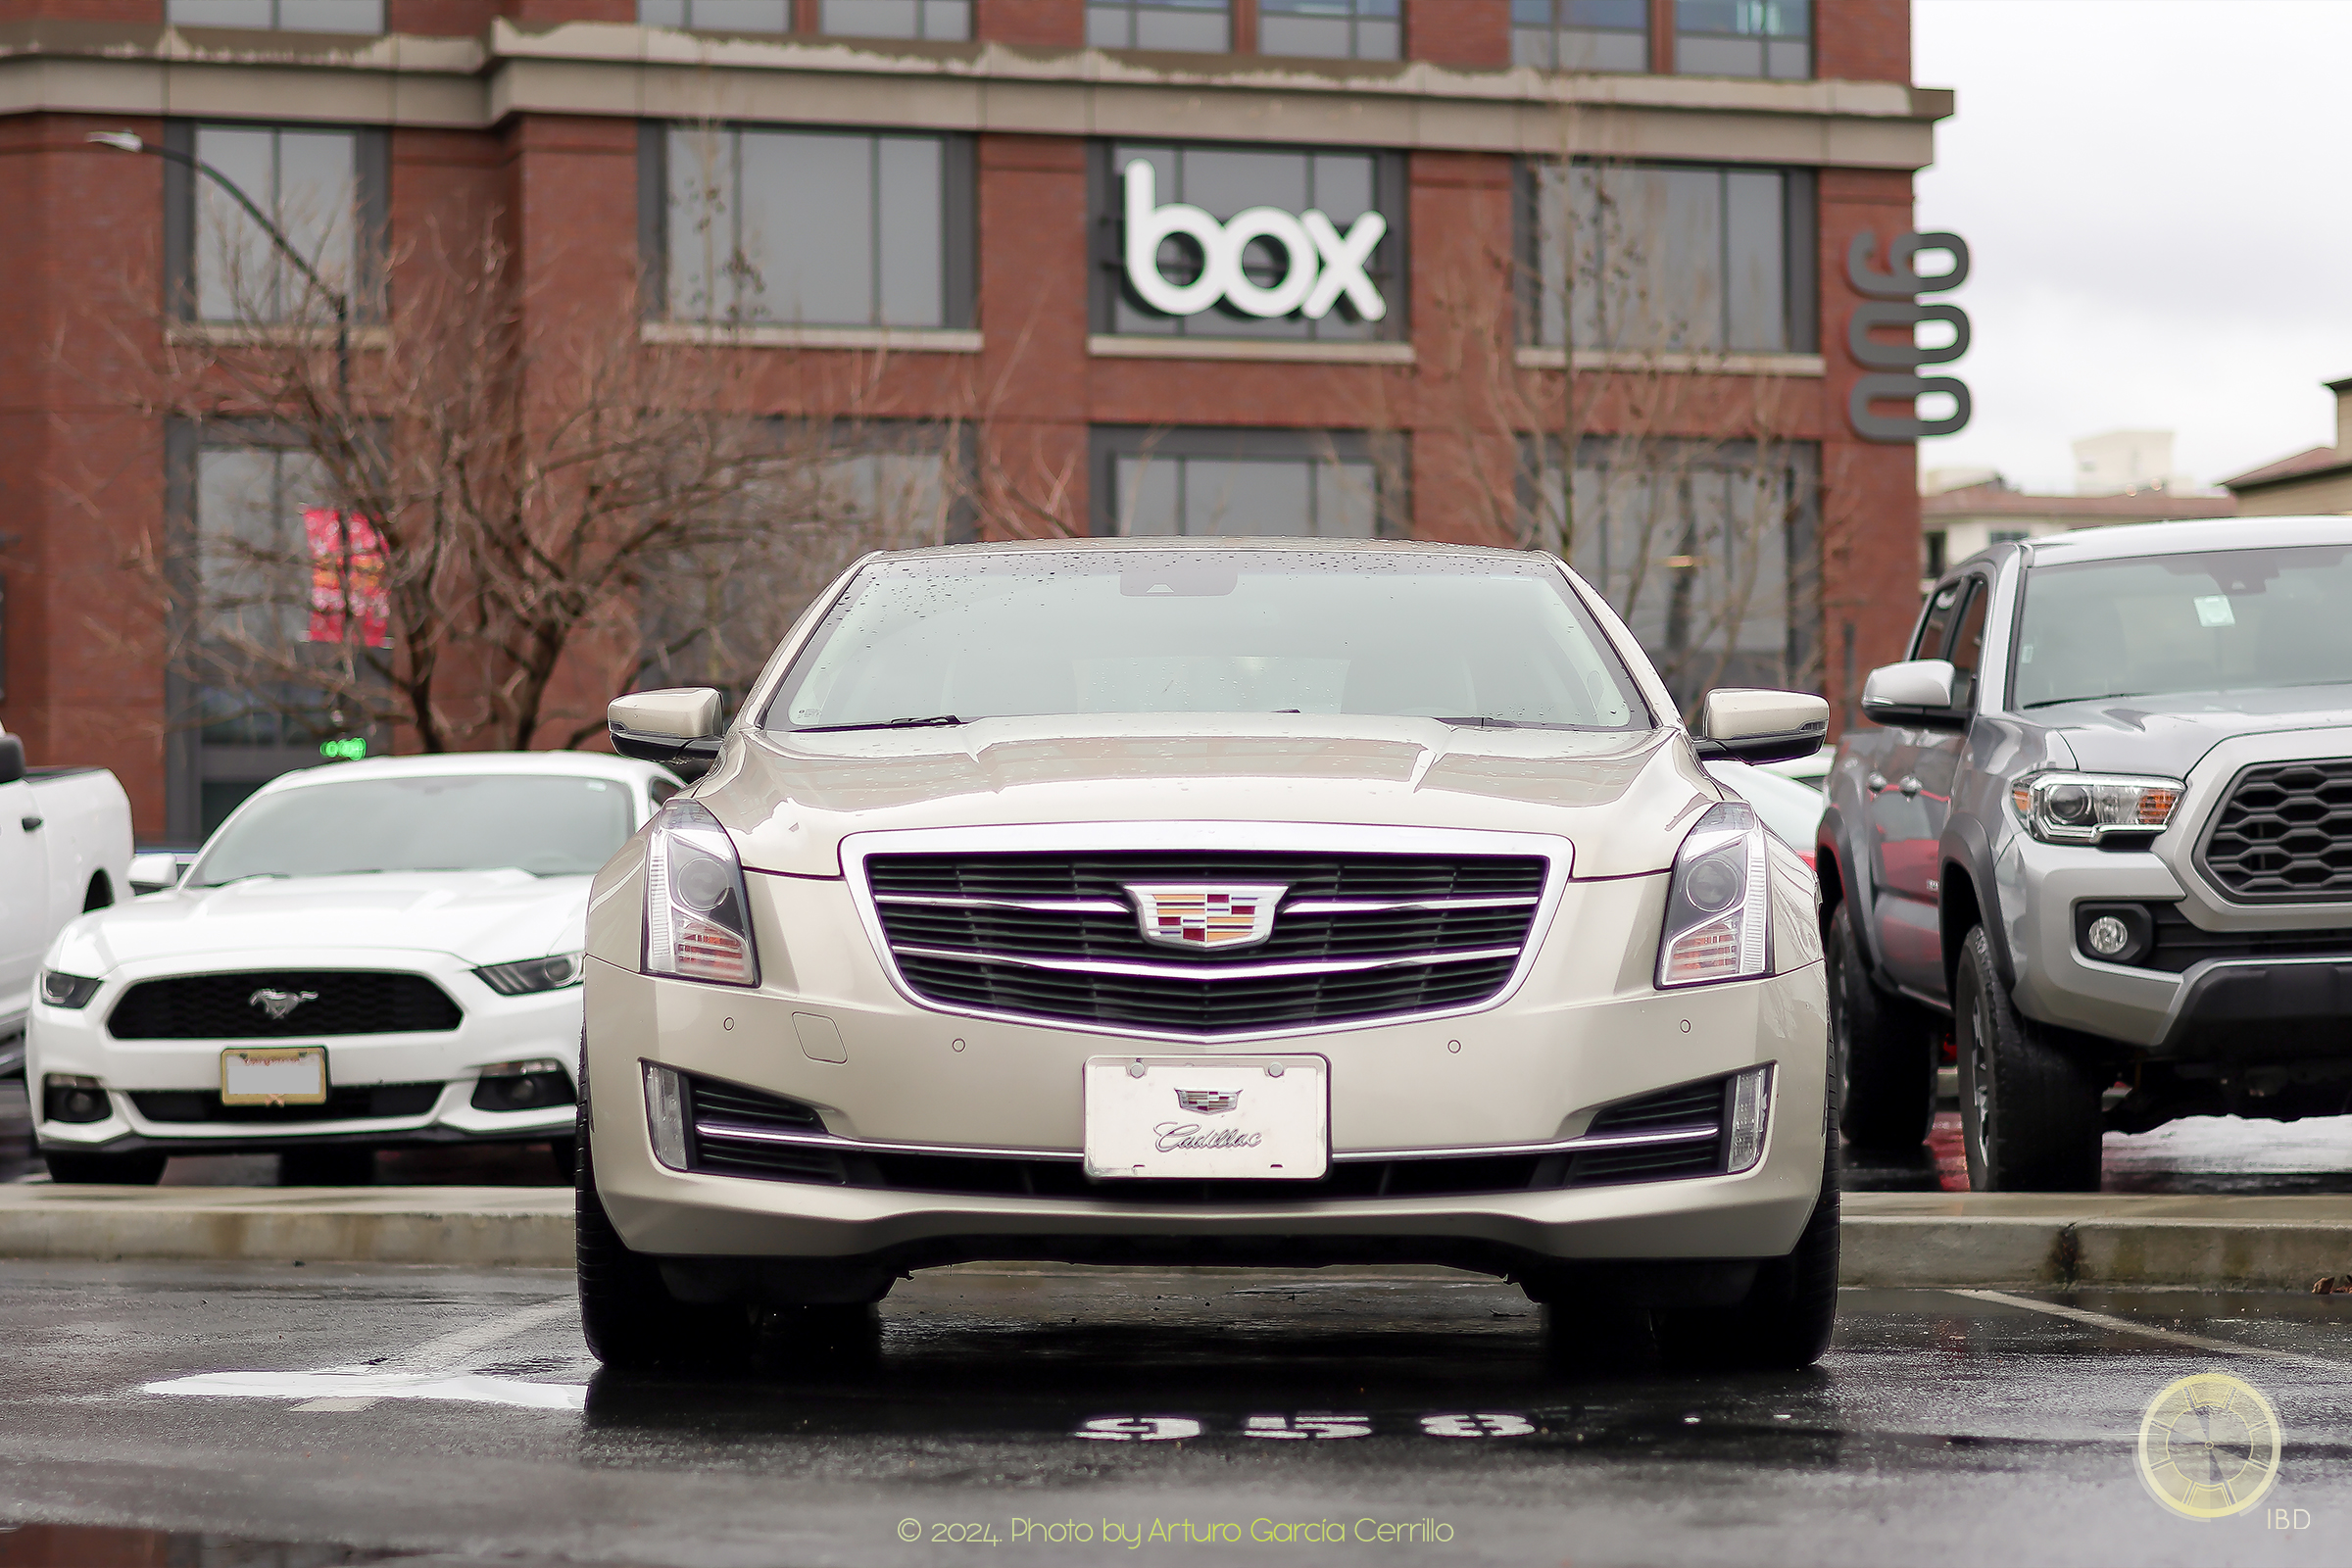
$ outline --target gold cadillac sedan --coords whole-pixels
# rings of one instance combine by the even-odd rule
[[[1835,1318],[1838,1206],[1817,896],[1812,872],[1700,763],[1805,756],[1822,742],[1827,705],[1803,693],[1716,690],[1695,734],[1606,603],[1551,556],[1402,542],[1129,539],[964,546],[868,557],[818,597],[724,727],[715,690],[638,692],[610,705],[616,748],[699,776],[604,868],[591,893],[578,1137],[579,1277],[588,1342],[609,1365],[639,1366],[748,1355],[763,1318],[858,1319],[910,1270],[984,1258],[1282,1266],[1400,1261],[1448,1265],[1520,1282],[1564,1352],[1633,1331],[1681,1360],[1795,1367],[1820,1355]]]

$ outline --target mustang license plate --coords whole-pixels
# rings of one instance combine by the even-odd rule
[[[327,1099],[326,1060],[323,1047],[231,1049],[221,1053],[221,1098],[223,1104],[317,1104]]]
[[[1328,1060],[1316,1055],[1198,1057],[1103,1056],[1087,1060],[1084,1078],[1086,1174],[1095,1179],[1194,1179],[1314,1180],[1325,1175],[1329,1161]]]

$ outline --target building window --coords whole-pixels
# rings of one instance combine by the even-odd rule
[[[649,127],[640,191],[666,194],[646,223],[649,266],[662,272],[667,317],[682,321],[925,328],[969,326],[972,313],[971,158],[968,138],[940,136],[771,130],[750,127]]]
[[[822,0],[819,17],[820,31],[827,35],[942,41],[965,41],[971,37],[971,0]]]
[[[1988,535],[1988,545],[2024,542],[2031,537],[2030,531],[2026,529],[1991,529]]]
[[[179,504],[190,524],[176,569],[180,620],[170,683],[174,693],[174,837],[208,835],[246,796],[284,771],[320,762],[322,741],[359,739],[369,753],[384,750],[387,738],[362,709],[381,707],[368,696],[382,685],[390,655],[388,627],[364,586],[352,592],[353,624],[319,607],[343,603],[333,567],[343,535],[324,466],[307,451],[270,445],[267,433],[213,427],[181,459],[189,483]],[[365,532],[354,544],[365,555]]]
[[[349,294],[355,319],[374,315],[374,283],[380,271],[386,188],[386,140],[381,132],[172,122],[166,126],[166,145],[197,158],[234,182],[270,217],[331,289]],[[292,266],[261,226],[215,181],[175,162],[165,167],[167,266],[172,277],[175,315],[207,322],[324,321],[333,318],[333,303]]]
[[[1535,479],[1534,536],[1547,548],[1558,548],[1623,617],[1686,713],[1707,690],[1724,685],[1819,690],[1818,450],[1812,443],[1588,437],[1580,445],[1572,499],[1563,489],[1555,443]]]
[[[1398,0],[1260,0],[1258,14],[1258,50],[1262,55],[1372,60],[1400,59],[1401,34]]]
[[[792,30],[792,0],[639,0],[639,22],[645,25],[714,31],[784,33]]]
[[[1134,537],[1304,537],[1366,538],[1403,534],[1400,459],[1360,433],[1266,430],[1102,428],[1094,431],[1094,526],[1098,534]]]
[[[1230,0],[1087,0],[1087,42],[1095,47],[1220,53],[1231,51]]]
[[[1940,578],[1947,566],[1948,534],[1942,530],[1931,530],[1924,533],[1924,576],[1930,579]]]
[[[1103,144],[1093,173],[1098,241],[1096,330],[1119,335],[1327,341],[1403,339],[1406,329],[1402,159],[1395,154]],[[1130,199],[1150,213],[1180,206],[1203,211],[1219,225],[1254,208],[1297,219],[1301,256],[1261,229],[1241,246],[1238,271],[1253,287],[1254,309],[1247,309],[1230,288],[1184,314],[1169,314],[1139,293],[1133,266],[1150,265],[1165,289],[1183,290],[1201,281],[1207,261],[1199,235],[1172,224],[1147,263],[1127,253]],[[1317,280],[1335,265],[1307,240],[1305,218],[1320,213],[1335,239],[1370,240],[1373,230],[1358,226],[1371,217],[1381,237],[1363,256],[1338,265],[1339,276],[1355,285],[1319,298],[1311,286],[1287,306],[1274,298],[1307,272]]]
[[[1676,0],[1676,72],[1684,74],[1802,79],[1812,76],[1811,0]]]
[[[168,21],[174,25],[208,26],[368,34],[384,32],[384,0],[169,0]]]
[[[1648,0],[1512,0],[1512,56],[1514,64],[1568,71],[1627,73],[1646,73],[1649,69]]]
[[[1522,229],[1523,335],[1537,344],[1616,351],[1677,353],[1812,352],[1815,344],[1814,197],[1811,172],[1675,166],[1554,164],[1527,165]]]

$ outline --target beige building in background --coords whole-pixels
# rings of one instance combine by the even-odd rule
[[[2190,476],[2172,472],[2174,434],[2170,431],[2115,431],[2075,441],[2076,494],[2031,494],[2011,486],[1996,470],[1983,466],[1927,469],[1921,474],[1923,582],[1932,583],[1947,566],[1995,544],[2034,538],[2075,529],[2128,523],[2220,517],[2237,514],[2240,507],[2228,491],[2196,489]]]
[[[2279,515],[2352,513],[2352,377],[2324,384],[2336,398],[2336,434],[2333,446],[2316,447],[2222,482],[2236,499],[2238,513],[2247,515]]]

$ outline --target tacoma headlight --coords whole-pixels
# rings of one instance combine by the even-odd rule
[[[546,992],[580,984],[584,975],[583,955],[574,953],[481,967],[473,971],[492,989],[505,997]]]
[[[748,910],[748,897],[740,861],[728,833],[707,808],[692,800],[674,800],[656,816],[649,844],[646,876],[644,973],[745,986],[758,985],[759,969]]]
[[[2039,773],[2018,780],[2012,787],[2011,804],[2028,831],[2035,838],[2050,843],[2090,844],[2115,835],[2152,835],[2164,829],[2183,788],[2180,781],[2163,778],[2102,775],[2064,771]]]
[[[1712,806],[1688,834],[1673,864],[1655,983],[1663,989],[1744,978],[1768,973],[1769,863],[1766,831],[1751,807],[1737,801]]]
[[[39,999],[48,1005],[64,1008],[78,1009],[87,1005],[101,986],[101,980],[43,969],[39,979]]]

